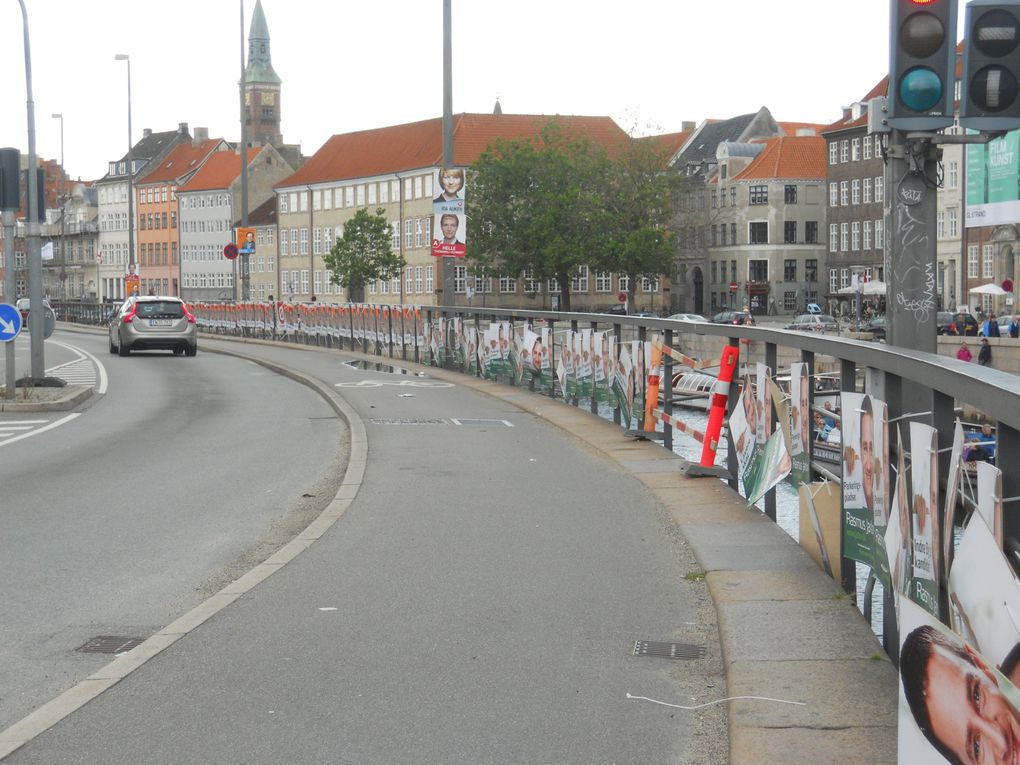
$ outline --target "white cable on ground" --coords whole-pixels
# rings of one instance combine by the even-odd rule
[[[694,706],[685,706],[664,702],[641,696],[634,696],[628,692],[625,698],[639,700],[644,700],[652,703],[674,708],[691,711],[726,702],[736,700],[752,700],[767,701],[786,704],[806,706],[805,702],[785,700],[766,697],[752,696],[742,696],[730,697],[717,700]]]

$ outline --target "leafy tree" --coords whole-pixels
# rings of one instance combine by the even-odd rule
[[[390,279],[399,275],[406,262],[400,254],[393,252],[391,245],[392,228],[390,223],[384,216],[385,209],[379,207],[374,215],[364,208],[357,211],[353,217],[345,223],[342,237],[337,240],[331,251],[324,256],[324,263],[329,270],[331,283],[345,287],[350,302],[363,302],[366,283],[382,279]]]
[[[674,198],[684,186],[684,179],[676,172],[667,168],[668,155],[651,139],[630,139],[614,156],[609,165],[609,174],[604,189],[606,211],[610,221],[606,228],[606,246],[600,249],[591,263],[597,270],[628,275],[629,303],[633,305],[638,280],[643,277],[652,280],[673,271],[674,252],[672,227]]]
[[[517,276],[528,269],[535,280],[557,279],[561,292],[560,310],[570,310],[570,282],[578,267],[604,255],[608,216],[603,193],[609,169],[607,150],[585,137],[568,137],[557,122],[551,121],[534,140],[500,140],[483,152],[474,166],[470,207],[471,233],[468,258],[471,271]]]

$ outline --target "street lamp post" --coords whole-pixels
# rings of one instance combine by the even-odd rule
[[[135,265],[134,230],[134,204],[132,148],[133,144],[132,135],[131,81],[130,57],[126,54],[115,54],[115,60],[127,62],[127,93],[128,115],[128,140],[127,163],[128,198],[128,266]],[[133,287],[125,281],[125,297],[127,297],[127,290]]]
[[[66,189],[66,173],[64,165],[64,121],[61,113],[52,113],[52,118],[60,120],[60,157],[61,179],[60,204],[61,208],[60,217],[60,265],[59,276],[62,299],[66,300],[66,260],[65,223],[67,198]]]

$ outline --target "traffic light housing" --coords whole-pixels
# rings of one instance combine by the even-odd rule
[[[1009,2],[986,0],[972,0],[966,8],[965,23],[965,36],[960,107],[960,123],[965,127],[977,130],[1007,130],[1020,128],[1020,0]]]
[[[890,127],[902,130],[923,131],[936,130],[953,125],[956,54],[957,0],[891,0],[890,78],[888,94]]]

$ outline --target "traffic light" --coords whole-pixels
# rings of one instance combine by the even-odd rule
[[[1020,127],[1020,15],[1020,0],[1009,2],[985,0],[972,0],[967,7],[965,18],[965,38],[960,109],[960,123],[965,127],[977,130],[1008,130]]]
[[[956,51],[957,0],[891,0],[891,22],[889,100],[889,124],[895,129],[921,131],[936,130],[953,124]]]

